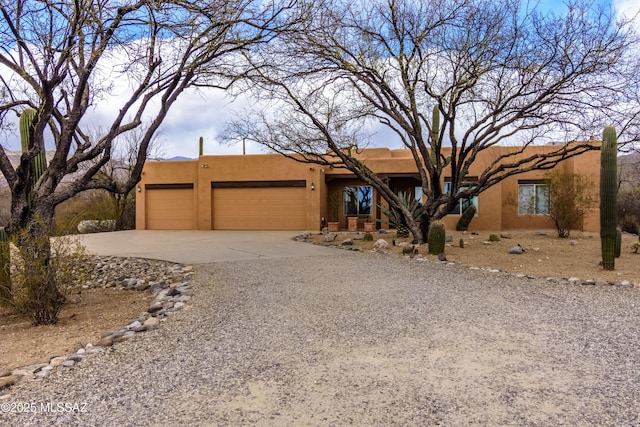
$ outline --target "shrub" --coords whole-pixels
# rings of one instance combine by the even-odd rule
[[[83,283],[86,279],[87,252],[77,239],[70,237],[59,237],[51,239],[48,234],[40,235],[31,235],[28,230],[24,230],[12,237],[9,299],[2,302],[11,306],[17,311],[30,319],[34,325],[47,324],[53,324],[57,322],[60,310],[66,302],[66,298],[73,287]],[[51,258],[37,255],[50,248]],[[16,244],[18,240],[22,242],[20,251]]]
[[[55,235],[59,235],[78,234],[77,227],[79,222],[85,220],[98,220],[115,219],[116,215],[113,201],[105,191],[94,190],[96,191],[87,191],[76,195],[57,206],[55,212]]]
[[[553,220],[559,238],[569,238],[571,231],[592,207],[596,201],[592,191],[594,184],[591,179],[584,175],[568,172],[559,169],[555,169],[546,173],[545,178],[549,187],[549,216]]]
[[[365,233],[363,236],[363,241],[373,241],[373,235],[370,233]]]
[[[489,241],[493,242],[497,242],[501,240],[499,235],[495,234],[491,234],[489,237]]]
[[[640,233],[640,189],[639,187],[621,189],[618,193],[617,202],[617,213],[619,225],[622,230],[627,232],[636,234]]]

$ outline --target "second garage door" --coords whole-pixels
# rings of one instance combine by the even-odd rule
[[[302,230],[306,229],[306,196],[305,187],[268,187],[264,188],[212,188],[212,203],[213,229],[224,230]]]

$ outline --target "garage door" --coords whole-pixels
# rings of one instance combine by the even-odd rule
[[[163,230],[179,230],[194,229],[194,192],[193,188],[151,188],[147,187],[146,192],[146,229]]]
[[[269,187],[265,188],[212,188],[212,204],[213,228],[221,230],[302,230],[306,229],[306,198],[305,187]]]

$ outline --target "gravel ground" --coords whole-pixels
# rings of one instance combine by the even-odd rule
[[[98,425],[102,426],[231,425],[504,425],[640,426],[640,343],[639,290],[551,283],[433,262],[337,250],[330,256],[233,262],[197,266],[194,287],[196,294],[193,309],[173,316],[160,329],[113,347],[55,378],[20,384],[9,401],[38,405],[34,414],[0,414],[0,425]],[[41,411],[41,403],[84,404],[82,413],[53,413]]]

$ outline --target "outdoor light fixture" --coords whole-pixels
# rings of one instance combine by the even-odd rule
[[[311,184],[311,189],[312,191],[315,190],[315,186],[313,182]]]
[[[137,192],[141,192],[142,191],[140,185],[138,185],[137,188]]]

